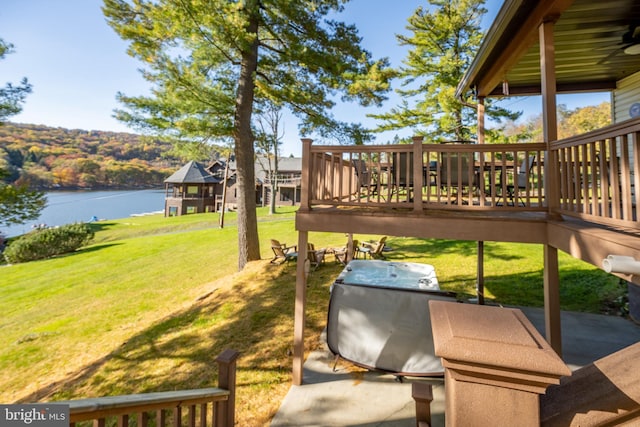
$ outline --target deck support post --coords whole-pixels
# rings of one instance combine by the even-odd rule
[[[560,311],[559,276],[558,257],[558,249],[549,245],[544,245],[544,306],[545,328],[545,335],[547,341],[558,355],[562,358],[561,320]]]
[[[304,231],[298,231],[298,258],[296,272],[296,290],[294,320],[294,335],[293,364],[292,381],[294,385],[302,385],[303,377],[304,351],[304,328],[306,317],[306,286],[307,278],[305,272],[305,268],[306,250],[308,242],[308,232]]]
[[[548,158],[545,162],[545,188],[547,198],[549,217],[555,219],[562,219],[557,213],[560,199],[558,189],[557,155],[557,151],[551,150],[551,142],[557,140],[557,112],[554,35],[554,29],[556,17],[550,17],[545,19],[539,27],[540,56],[543,124],[544,141],[547,145]],[[545,244],[544,255],[544,284],[545,318],[546,339],[558,355],[562,355],[560,315],[558,257],[557,249]]]
[[[561,216],[557,212],[560,205],[559,183],[557,151],[551,149],[551,142],[557,140],[557,96],[555,68],[554,27],[555,23],[552,19],[542,22],[539,28],[540,57],[543,127],[543,138],[547,148],[547,157],[544,164],[545,172],[544,191],[545,189],[549,217],[556,220],[561,220]]]
[[[477,280],[476,287],[478,303],[480,305],[484,305],[485,301],[484,300],[484,241],[477,241]]]

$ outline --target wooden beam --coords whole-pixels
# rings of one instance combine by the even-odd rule
[[[477,87],[479,96],[486,96],[490,94],[497,85],[506,77],[509,70],[516,65],[523,55],[525,55],[530,48],[535,43],[537,29],[540,24],[551,17],[559,17],[573,2],[573,0],[540,0],[515,33],[509,35],[510,41],[498,57],[492,61],[492,65],[483,75],[480,79]]]
[[[608,81],[590,82],[562,83],[556,83],[556,93],[578,93],[609,91],[616,89],[616,81]],[[512,82],[509,86],[509,96],[533,96],[542,94],[541,85],[517,85]],[[502,97],[502,87],[497,87],[488,95],[492,97]]]
[[[372,230],[383,230],[384,234],[396,236],[412,236],[418,238],[430,238],[475,241],[493,241],[547,244],[546,216],[540,215],[538,219],[530,219],[513,220],[506,218],[489,218],[470,215],[466,216],[453,215],[448,211],[444,211],[440,216],[429,216],[409,214],[405,211],[374,214],[363,214],[357,211],[350,212],[346,210],[330,210],[322,211],[316,209],[306,213],[298,211],[296,215],[296,230],[342,233],[372,234]]]
[[[610,255],[624,255],[640,259],[640,240],[633,234],[621,233],[619,229],[602,226],[595,224],[591,224],[578,220],[569,219],[562,221],[550,221],[548,231],[548,244],[567,253],[573,257],[589,263],[601,269],[603,259]],[[640,276],[617,273],[611,273],[624,280],[632,282],[640,285]]]

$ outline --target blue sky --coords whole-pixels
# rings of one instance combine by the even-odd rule
[[[42,124],[49,126],[95,130],[134,132],[110,116],[118,105],[114,95],[119,91],[131,96],[145,94],[148,86],[137,71],[141,64],[126,54],[126,45],[107,24],[102,14],[100,0],[2,0],[0,11],[0,38],[15,45],[15,51],[0,62],[0,85],[10,82],[17,83],[23,77],[27,77],[33,86],[33,93],[28,96],[22,113],[11,118],[12,122]],[[352,0],[341,18],[346,22],[355,23],[363,39],[363,45],[377,57],[388,56],[394,66],[399,66],[407,51],[397,45],[395,34],[405,33],[406,20],[418,6],[429,4],[424,0]],[[300,138],[294,120],[286,117],[283,154],[300,155]],[[366,126],[372,126],[374,122],[366,118],[366,114],[374,111],[351,105],[338,108],[335,115],[341,119],[362,123]],[[503,105],[514,110],[525,110],[525,117],[540,113],[540,102],[537,98],[506,100]],[[576,96],[559,100],[571,108],[598,103],[607,98],[601,95]],[[488,0],[486,6],[489,11],[485,18],[485,25],[489,25],[501,5],[503,0]],[[398,101],[392,97],[382,109],[393,107]],[[391,135],[385,134],[379,142],[386,141]]]

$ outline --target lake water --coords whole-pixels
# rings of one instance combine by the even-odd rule
[[[15,225],[8,227],[1,227],[0,232],[10,237],[26,233],[38,224],[45,224],[49,226],[57,226],[77,222],[88,222],[94,216],[101,220],[123,218],[139,214],[162,212],[164,208],[164,200],[165,192],[161,189],[154,190],[108,191],[64,191],[47,193],[47,207],[42,211],[38,220],[28,222],[23,225]]]

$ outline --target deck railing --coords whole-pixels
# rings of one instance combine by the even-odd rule
[[[300,185],[301,181],[301,177],[300,174],[278,174],[276,176],[278,184],[287,185]],[[271,183],[274,177],[267,176],[264,183],[268,185]]]
[[[595,222],[638,228],[638,209],[636,205],[636,189],[640,187],[640,175],[634,171],[640,163],[640,148],[639,144],[640,120],[634,119],[606,127],[589,133],[551,143],[552,154],[557,158],[558,170],[557,180],[559,189],[558,193],[559,203],[554,210],[561,214],[568,215]]]
[[[545,143],[495,144],[447,143],[443,144],[424,144],[422,138],[414,138],[413,144],[360,146],[313,145],[311,140],[303,139],[303,155],[302,210],[323,206],[337,207],[404,208],[420,211],[434,209],[502,211],[544,211],[552,214],[567,215],[602,224],[639,228],[635,189],[640,187],[640,174],[634,171],[640,163],[640,118],[627,121],[575,137],[553,142],[549,152]]]
[[[309,140],[305,140],[309,145],[304,151],[310,155],[308,161],[303,161],[309,168],[307,186],[308,206],[329,206],[408,207],[416,210],[433,209],[480,210],[546,210],[544,183],[544,144],[468,144],[462,143],[440,144],[424,144],[421,138],[415,138],[413,144],[395,145],[353,146],[312,145]]]
[[[147,427],[184,426],[194,427],[196,426],[233,427],[235,420],[236,363],[239,353],[232,350],[224,350],[216,360],[219,367],[218,387],[192,390],[174,391],[83,399],[55,403],[69,405],[70,427],[89,425],[100,427],[109,425]]]

